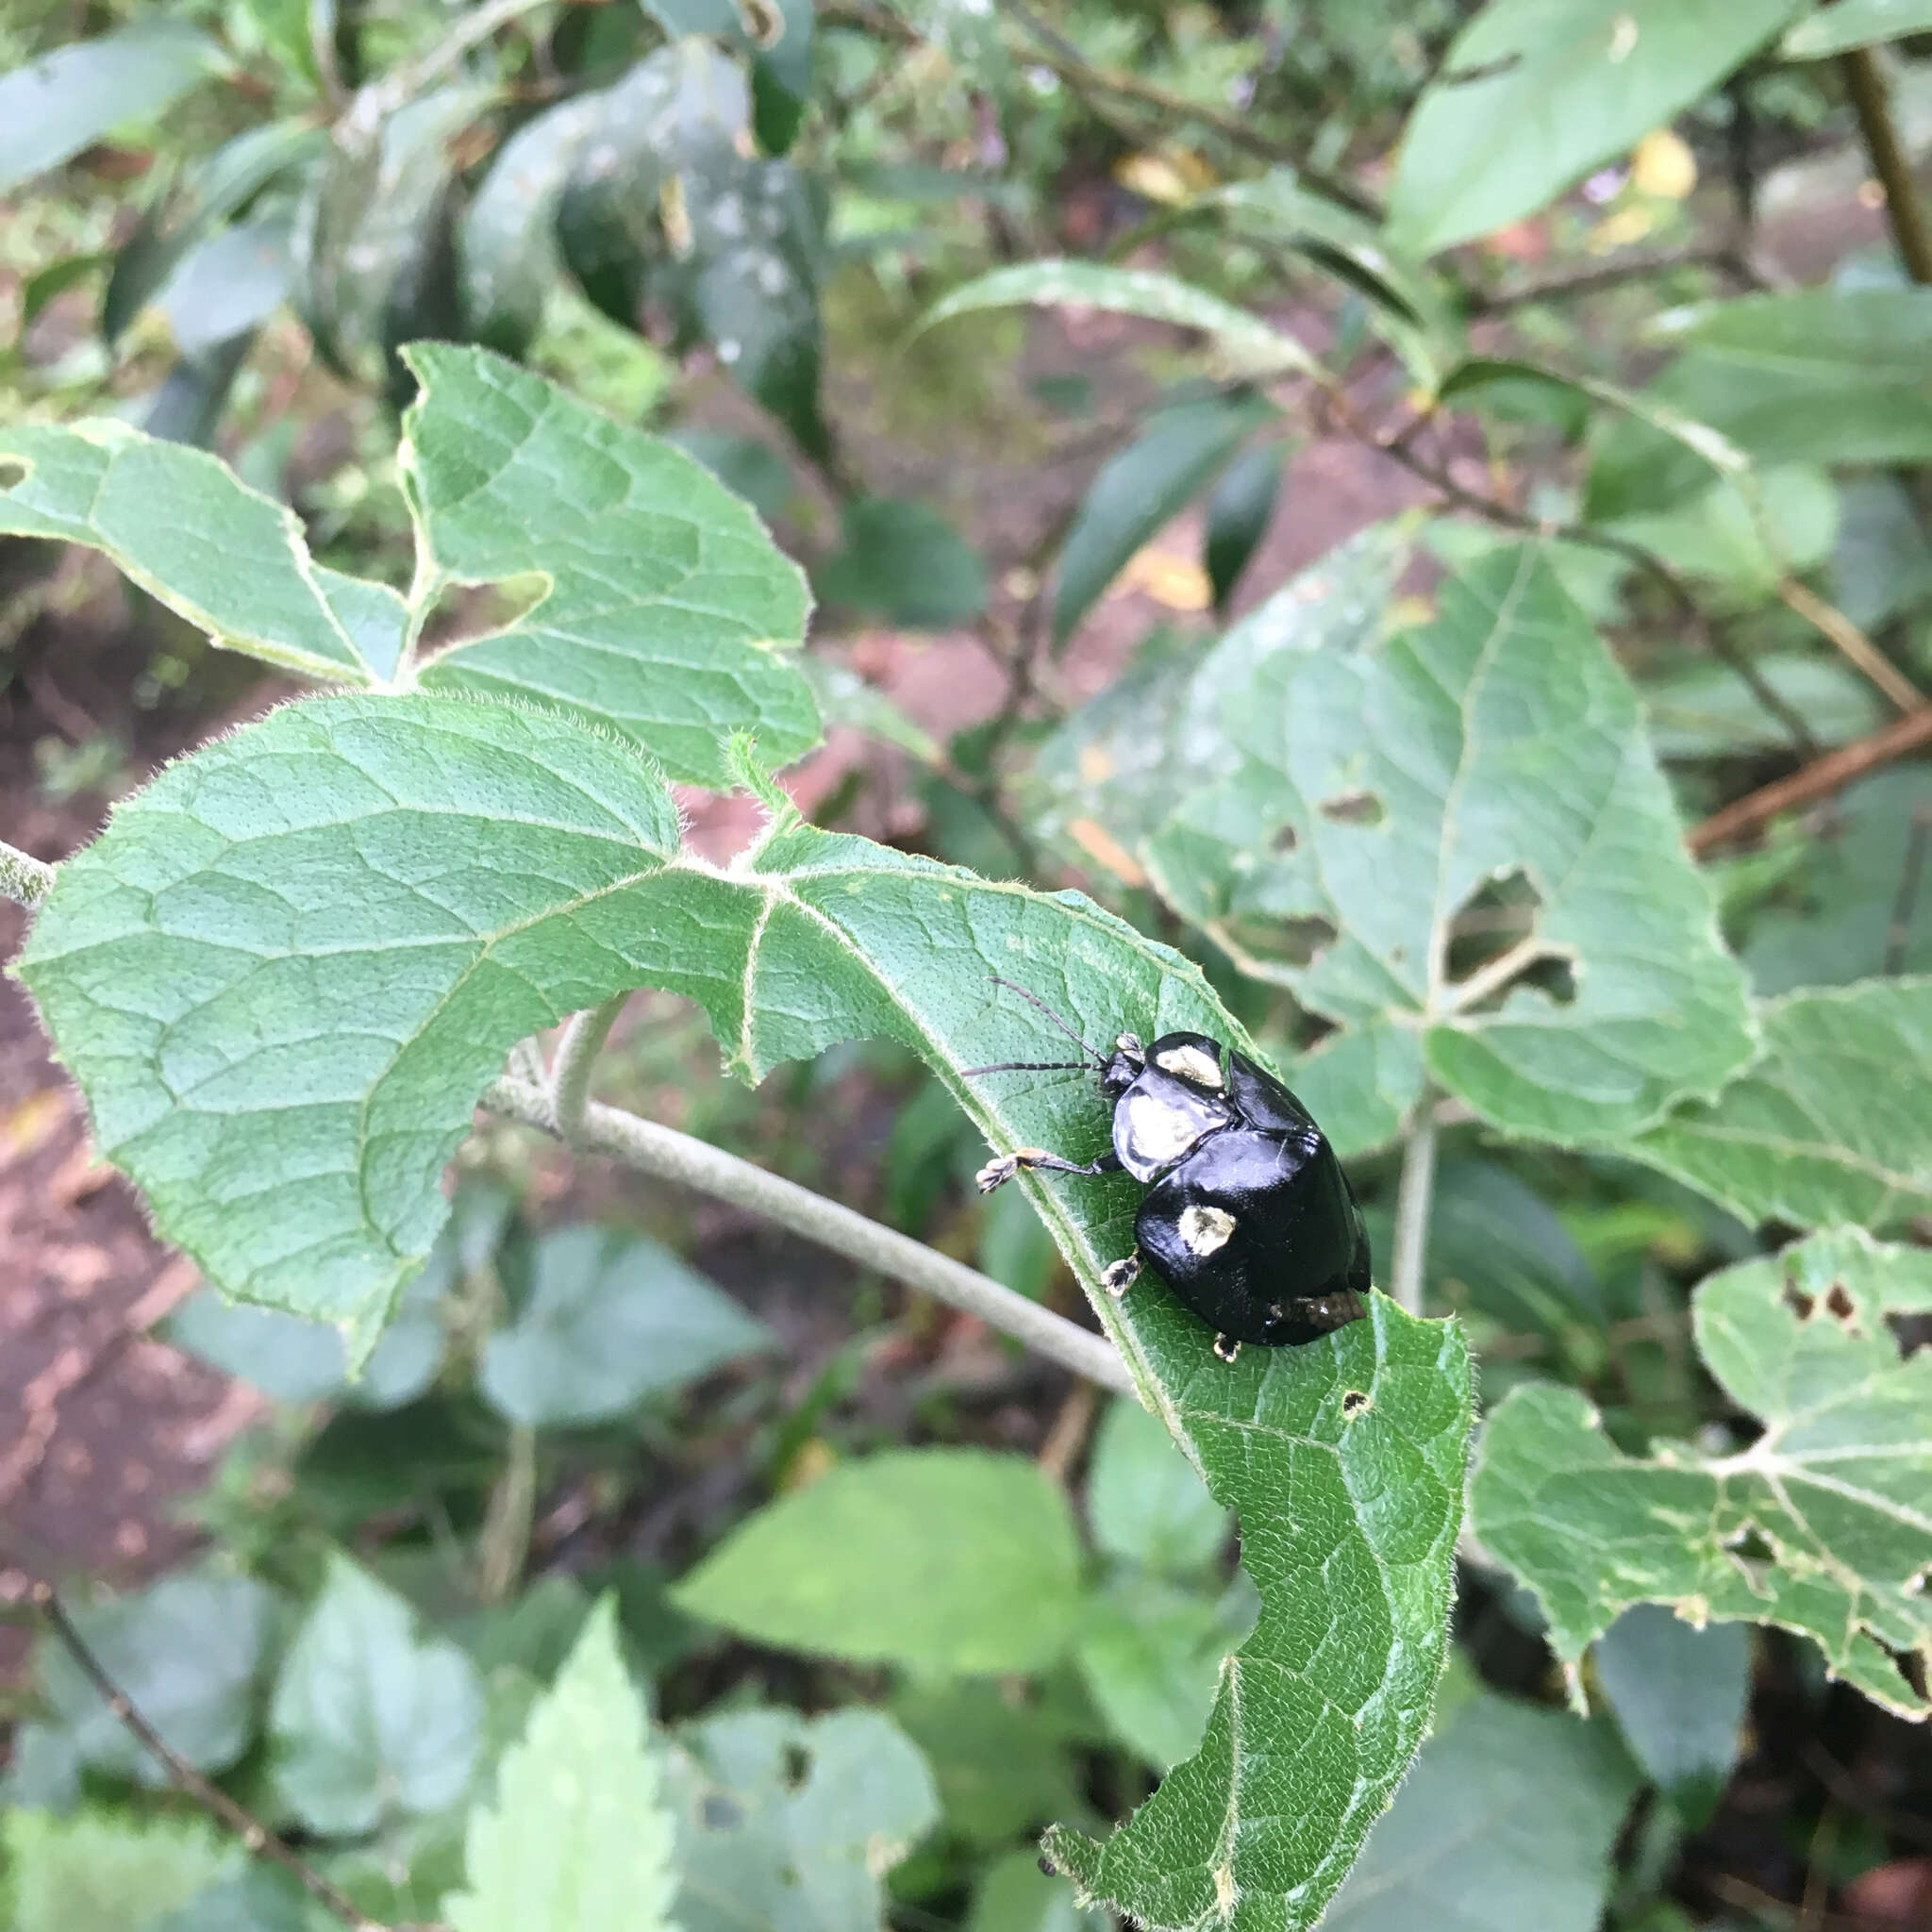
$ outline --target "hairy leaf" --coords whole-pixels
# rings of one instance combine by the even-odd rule
[[[853,1707],[808,1721],[788,1710],[749,1709],[711,1718],[677,1733],[668,1760],[667,1795],[676,1820],[678,1889],[674,1917],[679,1932],[855,1932],[879,1924],[883,1907],[881,1881],[937,1820],[937,1801],[925,1761],[894,1724],[879,1712]]]
[[[1074,260],[1048,259],[991,271],[950,293],[925,314],[921,329],[974,310],[1019,306],[1074,305],[1136,315],[1199,330],[1208,338],[1217,360],[1229,375],[1261,376],[1291,371],[1311,373],[1317,365],[1301,344],[1254,315],[1208,292],[1162,273]]]
[[[649,1740],[647,1712],[620,1656],[614,1599],[608,1598],[593,1611],[554,1683],[533,1708],[520,1742],[509,1749],[497,1769],[495,1803],[474,1810],[466,1830],[466,1890],[444,1900],[441,1913],[458,1932],[664,1932],[675,1885],[672,1868],[674,1824],[661,1790],[661,1767]]]
[[[1932,1209],[1932,1116],[1921,1102],[1932,1072],[1932,977],[1868,981],[1841,989],[1798,991],[1763,1005],[1764,1052],[1711,1102],[1686,1104],[1628,1145],[1628,1152],[1721,1202],[1746,1222],[1774,1220],[1807,1228],[1842,1220],[1879,1229]]]
[[[200,1893],[239,1859],[239,1848],[200,1815],[136,1817],[85,1809],[65,1817],[32,1809],[11,1809],[0,1817],[0,1847],[8,1879],[9,1932],[138,1932]]]
[[[1611,1877],[1610,1856],[1635,1784],[1627,1763],[1603,1730],[1560,1714],[1475,1690],[1446,1715],[1323,1924],[1327,1932],[1412,1932],[1424,1925],[1449,1932],[1492,1932],[1492,1927],[1535,1927],[1541,1932],[1594,1932],[1601,1920]]]
[[[869,1663],[894,1662],[927,1675],[1028,1672],[1055,1662],[1071,1637],[1079,1604],[1077,1545],[1063,1492],[1027,1460],[976,1450],[930,1448],[883,1454],[840,1467],[755,1513],[709,1554],[674,1592],[677,1608],[762,1642]]]
[[[1557,1655],[1573,1672],[1585,1649],[1632,1603],[1668,1603],[1691,1621],[1740,1620],[1775,1624],[1812,1638],[1836,1674],[1886,1707],[1913,1717],[1932,1710],[1903,1675],[1886,1648],[1932,1659],[1932,1598],[1924,1590],[1932,1541],[1932,1351],[1904,1359],[1887,1316],[1932,1311],[1932,1256],[1877,1243],[1857,1229],[1838,1229],[1707,1278],[1693,1299],[1694,1336],[1706,1364],[1739,1408],[1762,1420],[1763,1434],[1735,1455],[1717,1457],[1674,1443],[1642,1459],[1619,1453],[1580,1392],[1543,1383],[1515,1390],[1489,1422],[1471,1497],[1476,1536],[1538,1593]]]
[[[1422,256],[1491,232],[1534,213],[1596,165],[1618,155],[1710,89],[1790,19],[1799,0],[1491,0],[1452,42],[1440,75],[1425,91],[1405,130],[1388,222],[1393,245]]]
[[[97,1145],[142,1182],[159,1224],[232,1292],[343,1321],[365,1347],[447,1214],[437,1184],[481,1092],[516,1040],[629,986],[658,985],[700,1000],[734,1064],[754,1074],[849,1038],[888,1035],[917,1049],[995,1146],[1048,1145],[1083,1158],[1106,1144],[1106,1108],[1080,1076],[962,1076],[964,1067],[1064,1054],[1064,1041],[1035,1010],[989,983],[995,971],[1052,1002],[1088,1037],[1197,1026],[1252,1050],[1193,967],[1074,893],[1043,895],[779,818],[724,874],[679,853],[672,800],[634,752],[556,714],[415,692],[320,698],[285,708],[169,769],[61,873],[39,913],[22,969],[92,1108]],[[1467,1355],[1453,1327],[1414,1320],[1377,1296],[1369,1318],[1306,1348],[1246,1351],[1231,1368],[1213,1357],[1210,1332],[1151,1279],[1118,1305],[1097,1291],[1099,1268],[1128,1251],[1139,1187],[1122,1177],[1065,1186],[1021,1182],[1084,1284],[1142,1391],[1242,1527],[1263,1604],[1253,1636],[1225,1669],[1206,1747],[1105,1850],[1068,1839],[1060,1856],[1089,1886],[1145,1918],[1181,1897],[1210,1913],[1223,1882],[1311,1922],[1421,1739],[1441,1658],[1470,1405]],[[1309,1601],[1290,1581],[1323,1565],[1348,1583]],[[1200,1834],[1231,1809],[1256,1824],[1224,1846]],[[1291,1810],[1324,1821],[1315,1835],[1267,1822]],[[1294,1766],[1293,1806],[1274,1789]]]
[[[308,1828],[325,1836],[361,1836],[401,1814],[433,1815],[454,1805],[467,1786],[480,1741],[481,1697],[474,1670],[462,1653],[445,1641],[414,1639],[409,1606],[346,1558],[335,1556],[323,1591],[290,1646],[275,1691],[271,1713],[278,1791]]]
[[[1227,637],[1196,675],[1189,703],[1227,746],[1226,775],[1193,791],[1146,848],[1146,867],[1165,897],[1255,974],[1288,985],[1310,1008],[1350,1026],[1388,1019],[1419,1032],[1429,1073],[1492,1123],[1559,1141],[1620,1136],[1648,1124],[1682,1094],[1713,1094],[1754,1044],[1740,971],[1719,943],[1709,889],[1685,855],[1670,794],[1643,736],[1637,699],[1624,675],[1533,545],[1485,557],[1443,586],[1435,622],[1382,641],[1373,606],[1334,562],[1322,565]]]

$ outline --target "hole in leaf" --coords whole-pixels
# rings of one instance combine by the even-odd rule
[[[1561,952],[1541,950],[1535,936],[1544,899],[1520,866],[1478,884],[1448,920],[1447,975],[1469,1007],[1487,1007],[1517,986],[1534,986],[1557,1004],[1572,1004],[1576,994],[1574,964]]]
[[[1339,937],[1339,926],[1332,921],[1317,914],[1268,920],[1253,917],[1229,923],[1229,936],[1247,952],[1299,969],[1307,966]]]
[[[1907,1594],[1923,1596],[1932,1592],[1932,1564],[1927,1564],[1906,1581],[1905,1590]]]
[[[1885,1317],[1885,1323],[1898,1347],[1902,1358],[1908,1358],[1921,1348],[1932,1345],[1932,1314],[1890,1314]]]
[[[780,1778],[787,1790],[795,1792],[803,1788],[811,1773],[811,1757],[809,1752],[797,1743],[789,1743],[784,1746],[781,1756]]]
[[[28,473],[27,466],[21,460],[10,458],[0,458],[0,491],[10,491],[25,480]]]
[[[1344,1393],[1341,1404],[1341,1410],[1345,1419],[1351,1420],[1371,1407],[1374,1399],[1367,1392],[1356,1390],[1349,1390]]]
[[[1371,828],[1378,827],[1385,823],[1387,815],[1382,800],[1373,791],[1362,788],[1337,794],[1319,803],[1317,809],[1331,822]]]
[[[1799,1290],[1794,1282],[1788,1279],[1783,1290],[1782,1299],[1785,1305],[1800,1322],[1809,1322],[1817,1307],[1815,1298]]]
[[[1840,1324],[1850,1330],[1856,1326],[1857,1317],[1856,1304],[1841,1281],[1834,1281],[1824,1299],[1825,1308]]]
[[[1533,960],[1514,978],[1513,984],[1532,987],[1540,991],[1555,1004],[1565,1006],[1574,1005],[1576,995],[1576,981],[1574,961],[1566,956],[1551,954]]]
[[[532,572],[489,584],[455,584],[444,586],[423,625],[423,649],[425,656],[492,636],[512,626],[539,605],[548,593],[550,583],[546,575]]]
[[[1278,856],[1291,853],[1298,847],[1299,834],[1293,824],[1285,823],[1273,834],[1270,843],[1272,851]]]
[[[744,1822],[744,1811],[737,1802],[724,1794],[712,1792],[705,1795],[699,1807],[699,1823],[706,1830],[727,1831],[739,1828]]]

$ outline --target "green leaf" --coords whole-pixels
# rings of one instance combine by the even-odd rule
[[[1059,555],[1053,607],[1054,638],[1062,644],[1132,556],[1204,489],[1253,430],[1277,413],[1267,400],[1254,396],[1226,396],[1172,406],[1154,414],[1134,441],[1109,458],[1098,474],[1077,510]]]
[[[1784,58],[1794,60],[1821,59],[1856,48],[1932,30],[1932,0],[1835,0],[1835,4],[1820,6],[1786,32],[1777,50]]]
[[[219,47],[196,27],[179,19],[151,18],[52,52],[0,77],[0,192],[59,164],[125,123],[150,121],[195,83],[225,65]]]
[[[458,1932],[663,1932],[675,1886],[672,1869],[673,1824],[662,1794],[660,1764],[649,1742],[647,1711],[620,1657],[614,1600],[607,1597],[591,1616],[554,1685],[534,1707],[521,1741],[508,1752],[497,1769],[495,1803],[473,1810],[466,1833],[466,1890],[444,1899],[441,1913]]]
[[[246,1577],[184,1574],[163,1578],[136,1595],[75,1611],[75,1625],[115,1683],[173,1749],[198,1771],[225,1772],[242,1757],[257,1732],[275,1606],[269,1591]],[[49,1637],[38,1648],[37,1661],[42,1691],[82,1762],[100,1772],[160,1788],[171,1781],[167,1770],[109,1708],[65,1647]]]
[[[1840,484],[1840,527],[1829,576],[1830,594],[1840,610],[1861,628],[1874,629],[1897,613],[1918,608],[1932,596],[1932,541],[1920,523],[1913,502],[1897,476],[1880,474],[1847,477]]]
[[[824,726],[847,725],[865,732],[906,752],[924,764],[938,766],[945,761],[939,742],[880,690],[842,664],[817,654],[801,655],[800,667],[813,694]]]
[[[466,326],[471,338],[508,356],[521,356],[538,333],[550,294],[563,269],[562,254],[556,228],[561,200],[583,142],[600,125],[605,109],[602,95],[592,94],[567,100],[526,122],[499,150],[458,225],[458,236]]]
[[[1596,1932],[1611,1880],[1610,1856],[1635,1785],[1627,1764],[1600,1726],[1478,1690],[1458,1707],[1431,1740],[1323,1924],[1325,1932],[1411,1932],[1423,1925],[1456,1928],[1536,1927],[1538,1932]]]
[[[1632,515],[1602,525],[1607,533],[1633,541],[1690,577],[1713,581],[1731,599],[1744,603],[1767,601],[1786,575],[1813,568],[1830,557],[1837,535],[1839,499],[1829,476],[1814,466],[1792,464],[1771,469],[1756,479],[1748,498],[1731,479],[1720,478],[1701,494],[1670,509]]]
[[[1112,1923],[1104,1912],[1079,1907],[1067,1881],[1041,1872],[1034,1853],[1021,1851],[1008,1854],[987,1868],[976,1887],[965,1932],[1108,1932]]]
[[[452,647],[424,667],[423,687],[534,699],[573,710],[644,747],[673,776],[713,785],[729,781],[721,743],[734,730],[755,730],[761,757],[779,766],[808,749],[819,735],[808,690],[784,654],[802,639],[808,606],[800,572],[776,553],[760,523],[691,458],[664,441],[615,425],[548,383],[482,352],[425,343],[410,352],[425,394],[406,422],[406,479],[420,523],[418,577],[437,584],[491,582],[541,574],[548,591],[531,609],[493,633]]]
[[[1165,1772],[1199,1747],[1226,1657],[1245,1633],[1212,1597],[1145,1577],[1127,1576],[1092,1595],[1082,1608],[1076,1656],[1088,1692],[1118,1738],[1147,1762]]]
[[[176,349],[185,357],[203,357],[266,322],[283,305],[290,284],[290,222],[286,213],[273,212],[220,229],[184,255],[155,299],[155,308],[166,321]]]
[[[1074,1810],[1080,1805],[1064,1737],[1056,1730],[1052,1716],[1038,1703],[1008,1703],[998,1685],[982,1679],[931,1680],[902,1690],[891,1705],[891,1717],[925,1757],[935,1781],[948,1831],[974,1848],[1000,1846]]]
[[[290,1646],[277,1681],[271,1709],[277,1791],[308,1829],[325,1837],[360,1836],[403,1814],[428,1815],[445,1810],[462,1797],[478,1748],[481,1698],[474,1669],[458,1648],[441,1640],[415,1641],[408,1605],[340,1554],[331,1558],[325,1587]]]
[[[1619,1453],[1581,1393],[1546,1383],[1515,1390],[1490,1420],[1472,1492],[1474,1533],[1538,1593],[1557,1655],[1573,1672],[1584,1650],[1632,1603],[1668,1603],[1690,1621],[1738,1620],[1774,1624],[1813,1639],[1835,1674],[1901,1715],[1924,1717],[1929,1708],[1882,1646],[1932,1658],[1932,1600],[1922,1588],[1932,1543],[1932,1352],[1903,1360],[1887,1315],[1932,1312],[1932,1257],[1918,1250],[1880,1245],[1857,1229],[1838,1229],[1707,1278],[1693,1297],[1694,1339],[1707,1366],[1738,1408],[1763,1421],[1764,1434],[1739,1454],[1720,1457],[1671,1443],[1646,1460]]]
[[[1093,1541],[1104,1553],[1163,1574],[1184,1576],[1202,1572],[1213,1563],[1226,1544],[1231,1525],[1227,1512],[1212,1500],[1194,1467],[1183,1456],[1159,1420],[1129,1399],[1113,1400],[1097,1434],[1088,1477],[1087,1511]]]
[[[955,290],[928,311],[919,325],[922,331],[960,314],[984,309],[1022,306],[1076,305],[1142,317],[1199,330],[1208,338],[1215,360],[1227,375],[1258,377],[1289,372],[1315,374],[1318,366],[1300,343],[1253,314],[1202,290],[1157,271],[1120,268],[1073,259],[1046,259],[991,271]]]
[[[1708,1820],[1738,1761],[1750,1687],[1750,1631],[1742,1624],[1718,1623],[1696,1628],[1660,1605],[1641,1602],[1624,1612],[1591,1649],[1596,1681],[1636,1760],[1694,1829]]]
[[[291,1875],[273,1866],[257,1862],[236,1875],[220,1880],[171,1912],[143,1925],[141,1932],[319,1932],[308,1898]]]
[[[1713,1094],[1754,1045],[1740,971],[1719,943],[1708,886],[1688,859],[1669,791],[1643,737],[1635,692],[1537,548],[1525,544],[1482,558],[1441,587],[1439,617],[1424,628],[1381,641],[1375,607],[1332,561],[1318,566],[1225,640],[1197,674],[1190,703],[1224,742],[1226,776],[1191,793],[1146,849],[1147,869],[1164,896],[1255,975],[1290,986],[1306,1006],[1347,1025],[1385,1019],[1419,1031],[1429,1074],[1492,1123],[1515,1133],[1569,1141],[1622,1136],[1650,1124],[1682,1094]],[[1519,977],[1538,961],[1559,966],[1566,982],[1546,991]],[[1473,919],[1501,937],[1462,942],[1457,923]]]
[[[9,1932],[142,1932],[199,1893],[240,1858],[240,1848],[200,1815],[141,1817],[86,1810],[62,1818],[33,1809],[11,1809],[0,1815],[0,1850],[4,1850],[11,1907]]]
[[[1279,491],[1285,450],[1279,443],[1260,443],[1241,453],[1226,470],[1208,501],[1204,556],[1217,610],[1223,610],[1272,520]]]
[[[1790,734],[1737,673],[1722,661],[1703,657],[1644,682],[1640,691],[1650,740],[1660,759],[1670,761],[1790,752]],[[1878,727],[1889,714],[1871,682],[1840,659],[1796,650],[1754,657],[1753,663],[1760,677],[1804,719],[1820,744],[1840,744]]]
[[[1762,1007],[1763,1054],[1709,1103],[1687,1103],[1624,1150],[1718,1201],[1748,1223],[1775,1220],[1802,1229],[1842,1220],[1879,1229],[1932,1209],[1932,1116],[1918,1103],[1924,1080],[1932,1074],[1932,977],[1866,982],[1840,990],[1794,992]]]
[[[1532,215],[1595,166],[1616,156],[1704,94],[1774,34],[1796,8],[1790,0],[1491,0],[1451,43],[1440,76],[1425,90],[1405,130],[1389,217],[1391,245],[1419,256],[1431,254]]]
[[[993,971],[1029,986],[1088,1033],[1197,1027],[1254,1050],[1192,966],[1074,894],[1042,895],[779,818],[728,874],[676,858],[672,801],[635,752],[555,713],[416,693],[318,698],[282,708],[172,767],[61,872],[38,918],[22,969],[92,1106],[97,1145],[138,1174],[160,1226],[231,1291],[348,1322],[365,1345],[447,1214],[438,1184],[481,1091],[518,1039],[641,982],[699,998],[736,1065],[754,1074],[850,1038],[890,1036],[916,1048],[995,1145],[1047,1144],[1082,1157],[1105,1145],[1106,1109],[1084,1080],[966,1081],[962,1068],[1065,1051],[1033,1009],[987,987]],[[1124,1178],[1066,1187],[1022,1181],[1143,1391],[1241,1525],[1259,1575],[1282,1580],[1326,1562],[1351,1602],[1345,1643],[1328,1643],[1328,1609],[1271,1582],[1254,1635],[1227,1672],[1206,1749],[1105,1852],[1066,1849],[1110,1896],[1147,1898],[1180,1866],[1207,1911],[1219,1858],[1190,1837],[1207,1812],[1318,1812],[1323,1850],[1259,1826],[1234,1850],[1233,1872],[1251,1897],[1293,1888],[1302,1924],[1318,1910],[1421,1737],[1443,1647],[1471,1394],[1460,1338],[1374,1298],[1370,1317],[1316,1344],[1215,1362],[1208,1330],[1150,1279],[1118,1306],[1097,1289],[1099,1268],[1128,1251],[1139,1188]],[[1303,1686],[1237,1741],[1227,1702],[1287,1671]],[[1291,1763],[1299,1779],[1291,1807],[1278,1785]]]
[[[1559,1335],[1573,1325],[1602,1326],[1607,1316],[1602,1286],[1557,1211],[1510,1170],[1487,1160],[1447,1160],[1438,1174],[1426,1258],[1437,1304],[1457,1309],[1472,1308],[1510,1329]]]
[[[850,501],[842,509],[841,548],[815,573],[815,590],[824,602],[898,627],[939,630],[968,624],[983,612],[988,591],[985,563],[946,519],[926,506],[910,500],[869,497]]]
[[[488,1338],[480,1364],[479,1388],[486,1400],[508,1421],[534,1426],[578,1424],[619,1417],[649,1394],[664,1394],[697,1379],[727,1360],[774,1345],[771,1331],[669,1250],[649,1238],[580,1224],[551,1231],[537,1243],[529,1296],[512,1322]]]
[[[1811,289],[1753,295],[1676,309],[1656,319],[1651,332],[1680,353],[1641,394],[1642,404],[1693,419],[1728,439],[1757,463],[1917,463],[1932,458],[1932,289],[1863,287]],[[1668,506],[1708,484],[1703,460],[1651,425],[1621,421],[1605,436],[1596,453],[1587,484],[1586,508],[1593,522]]]
[[[1467,1353],[1454,1327],[1416,1322],[1376,1296],[1369,1318],[1307,1349],[1244,1352],[1227,1374],[1190,1382],[1182,1424],[1219,1500],[1241,1510],[1244,1564],[1260,1591],[1260,1612],[1251,1637],[1224,1665],[1200,1753],[1175,1768],[1130,1821],[1100,1844],[1058,1826],[1045,1840],[1048,1856],[1080,1889],[1149,1926],[1312,1926],[1393,1791],[1424,1731],[1443,1653],[1439,1630],[1449,1602],[1442,1564],[1457,1532],[1466,1427]],[[1249,1460],[1265,1441],[1287,1462],[1279,1476],[1252,1480]]]
[[[1932,894],[1922,889],[1908,899],[1907,883],[1925,861],[1924,848],[1932,829],[1932,774],[1922,765],[1905,765],[1879,773],[1837,795],[1826,822],[1806,835],[1793,866],[1782,876],[1777,903],[1753,916],[1740,953],[1759,993],[1773,996],[1805,985],[1840,984],[1887,973],[1932,973]]]
[[[1078,1550],[1063,1493],[1028,1460],[963,1448],[890,1452],[835,1469],[798,1491],[782,1496],[743,1523],[682,1581],[673,1596],[678,1609],[765,1643],[869,1663],[893,1662],[925,1674],[966,1674],[1039,1670],[1063,1654],[1078,1610]]]
[[[391,671],[405,619],[404,602],[384,586],[350,578],[313,564],[294,512],[242,485],[225,466],[205,452],[152,440],[121,425],[102,420],[69,428],[21,424],[0,429],[0,531],[75,542],[105,551],[126,575],[220,643],[303,675],[355,685],[378,683]]]
[[[879,1924],[884,1904],[880,1881],[936,1821],[937,1807],[930,1774],[917,1750],[886,1717],[865,1708],[846,1708],[811,1720],[776,1708],[741,1710],[708,1720],[677,1732],[667,1767],[667,1794],[677,1822],[678,1890],[673,1917],[681,1932],[854,1932]]]

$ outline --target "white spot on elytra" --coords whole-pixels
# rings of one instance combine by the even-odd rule
[[[1213,1091],[1221,1090],[1224,1083],[1217,1058],[1202,1049],[1190,1044],[1167,1050],[1158,1057],[1157,1063],[1161,1069],[1194,1085]]]
[[[1209,1206],[1193,1205],[1184,1209],[1178,1219],[1177,1227],[1182,1241],[1195,1257],[1206,1259],[1227,1243],[1237,1224],[1236,1217],[1224,1209]]]

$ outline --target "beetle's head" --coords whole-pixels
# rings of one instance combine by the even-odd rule
[[[1116,1040],[1113,1052],[1101,1070],[1102,1091],[1108,1099],[1118,1099],[1141,1074],[1145,1064],[1144,1047],[1137,1035],[1123,1032]]]

